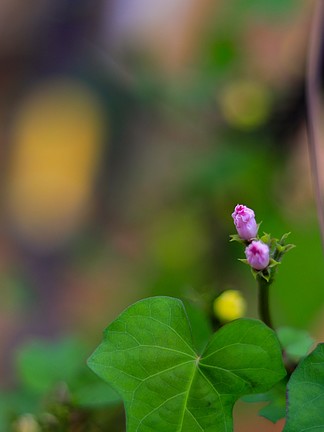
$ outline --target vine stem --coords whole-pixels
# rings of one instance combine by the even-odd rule
[[[320,75],[322,63],[323,41],[324,31],[323,33],[324,15],[324,0],[317,0],[315,7],[311,28],[311,33],[309,43],[306,78],[306,112],[308,136],[308,143],[309,153],[317,210],[318,218],[320,229],[322,248],[324,252],[324,203],[321,189],[321,182],[319,172],[318,159],[318,153],[320,146],[321,137],[320,130],[321,119],[320,100],[320,95],[321,79]]]
[[[269,296],[269,291],[271,283],[268,282],[264,279],[262,277],[258,277],[258,281],[259,297],[258,296],[259,304],[258,302],[259,309],[259,313],[260,317],[265,324],[269,327],[273,329],[274,329],[272,323],[270,311]]]

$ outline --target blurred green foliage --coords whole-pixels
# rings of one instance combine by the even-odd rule
[[[96,431],[96,424],[97,420],[93,420],[93,411],[100,420],[102,408],[106,414],[102,417],[104,424],[110,422],[110,416],[119,410],[118,406],[121,401],[117,393],[87,368],[86,359],[89,349],[85,343],[76,338],[65,338],[55,342],[34,340],[21,346],[17,352],[16,358],[18,382],[15,390],[0,394],[0,431],[16,430],[14,424],[25,414],[32,413],[41,430],[48,431],[55,431],[76,430],[78,421],[74,424],[74,418],[80,417],[88,431]],[[121,417],[120,424],[124,424]]]

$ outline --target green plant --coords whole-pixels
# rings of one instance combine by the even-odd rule
[[[142,300],[129,307],[106,329],[103,341],[88,361],[90,368],[111,385],[123,398],[127,419],[127,432],[188,432],[211,431],[228,432],[233,430],[232,410],[236,401],[244,395],[246,401],[253,402],[262,400],[270,403],[259,413],[274,422],[288,414],[284,432],[324,429],[320,407],[323,402],[324,365],[323,344],[319,345],[309,356],[305,357],[313,341],[304,331],[287,328],[273,330],[269,307],[269,291],[283,256],[294,246],[286,243],[288,235],[283,235],[279,241],[268,234],[258,235],[259,225],[255,224],[254,211],[244,206],[236,206],[233,216],[238,233],[230,238],[244,244],[246,257],[243,261],[250,266],[259,288],[259,308],[262,321],[252,319],[240,318],[222,326],[211,336],[207,345],[199,349],[194,346],[190,324],[184,305],[180,300],[168,297],[155,297]],[[304,409],[305,402],[312,408],[308,413]]]

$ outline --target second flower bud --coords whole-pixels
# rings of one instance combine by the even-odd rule
[[[269,264],[270,260],[270,251],[269,246],[261,241],[252,241],[250,245],[246,247],[245,252],[246,258],[251,267],[257,270],[262,270],[266,268]]]

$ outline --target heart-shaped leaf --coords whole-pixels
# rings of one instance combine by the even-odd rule
[[[324,401],[324,344],[319,344],[315,350],[300,363],[290,378],[288,385],[288,404],[287,421],[283,432],[300,432],[305,431],[309,432],[313,431],[320,432],[324,432],[324,417],[323,413]]]
[[[280,345],[273,331],[259,321],[247,319],[237,320],[223,327],[213,336],[201,355],[194,350],[189,322],[182,302],[174,298],[162,297],[153,297],[134,304],[124,311],[106,330],[103,342],[92,355],[89,360],[89,366],[120,393],[124,401],[127,418],[127,432],[231,432],[233,427],[232,412],[234,402],[244,394],[259,393],[267,391],[286,374],[282,362]]]

